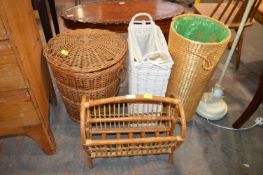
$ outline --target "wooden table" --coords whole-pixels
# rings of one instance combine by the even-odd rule
[[[239,128],[250,118],[257,109],[263,100],[263,71],[262,71],[259,84],[256,92],[252,100],[246,109],[234,124],[232,125],[233,127],[238,129]]]
[[[127,32],[129,22],[134,15],[141,12],[145,12],[150,14],[155,22],[162,30],[166,35],[169,33],[170,23],[173,17],[184,13],[184,7],[180,5],[173,3],[164,1],[156,0],[150,1],[114,1],[94,2],[83,5],[79,5],[64,11],[61,16],[64,21],[65,26],[71,29],[84,28],[93,28],[106,29],[117,32]]]
[[[259,82],[257,90],[252,100],[246,109],[241,115],[235,122],[232,126],[237,129],[241,127],[253,114],[257,109],[262,102],[263,100],[263,72],[262,70],[260,78],[260,82]],[[257,19],[255,15],[255,19],[261,24],[263,24],[263,5],[263,1],[262,1],[258,10],[261,8],[261,19],[260,17],[259,15]],[[260,12],[259,10],[258,12]]]

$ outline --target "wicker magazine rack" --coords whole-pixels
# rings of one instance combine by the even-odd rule
[[[130,95],[125,96],[121,96],[95,100],[90,100],[85,96],[83,96],[81,104],[81,118],[80,122],[81,128],[81,135],[83,146],[88,155],[88,164],[91,169],[94,166],[92,161],[94,158],[105,157],[132,156],[140,155],[161,154],[165,153],[169,154],[169,165],[173,165],[173,152],[184,140],[186,133],[186,124],[184,112],[181,102],[178,99],[172,98],[148,95],[142,95],[138,96]],[[135,110],[135,108],[142,108],[139,110]]]

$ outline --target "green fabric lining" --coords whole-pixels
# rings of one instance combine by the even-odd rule
[[[214,21],[207,18],[199,17],[196,16],[192,17],[185,17],[179,18],[173,23],[173,27],[178,34],[188,39],[204,43],[216,43],[220,42],[224,40],[228,37],[229,33],[227,28],[224,26]]]

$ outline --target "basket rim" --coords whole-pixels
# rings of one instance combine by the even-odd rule
[[[97,89],[91,89],[87,90],[83,89],[77,89],[73,87],[67,85],[63,83],[58,80],[56,80],[56,82],[58,85],[64,87],[62,88],[66,88],[72,91],[75,91],[83,93],[92,93],[99,92],[105,90],[114,85],[117,84],[118,81],[120,81],[120,78],[116,78],[116,80],[112,81],[108,86]]]
[[[182,14],[184,15],[179,15],[173,18],[171,23],[170,26],[170,30],[171,30],[175,33],[181,38],[193,43],[205,45],[218,45],[229,41],[231,37],[231,32],[228,26],[223,23],[222,22],[210,17],[202,15],[196,14]],[[229,35],[223,40],[219,42],[213,42],[207,43],[191,40],[183,36],[176,32],[176,30],[172,27],[175,22],[178,18],[190,17],[191,16],[195,16],[203,18],[209,19],[213,21],[226,28],[226,31],[227,29]]]
[[[125,54],[122,59],[119,60],[119,61],[112,65],[103,69],[91,72],[87,71],[78,71],[70,69],[66,69],[68,68],[58,66],[49,62],[48,62],[50,65],[52,69],[53,72],[53,68],[60,72],[66,73],[67,75],[70,74],[78,74],[77,76],[83,76],[87,77],[88,75],[90,78],[91,74],[97,74],[96,76],[103,74],[105,74],[105,71],[108,71],[116,69],[121,69],[119,68],[125,66],[123,65],[126,59],[126,55],[128,54]],[[73,75],[75,76],[77,75]]]
[[[65,96],[61,94],[60,94],[63,100],[66,99],[67,102],[74,106],[74,105],[81,106],[81,101],[79,102],[72,101],[72,100]],[[109,98],[118,97],[118,95],[117,94],[120,88],[118,87],[115,92],[115,95],[108,97],[101,98],[95,99],[89,98],[85,95],[82,96],[83,99],[83,96],[87,97],[87,99],[94,101],[95,100],[108,99]]]

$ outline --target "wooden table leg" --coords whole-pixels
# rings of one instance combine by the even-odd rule
[[[258,86],[257,90],[252,100],[249,105],[244,112],[232,126],[234,127],[232,128],[237,128],[237,129],[241,127],[252,115],[257,109],[258,107],[261,103],[263,99],[263,72],[262,72],[259,85]]]
[[[37,8],[39,13],[40,19],[42,26],[46,41],[47,42],[53,37],[52,30],[51,28],[49,16],[48,16],[46,4],[44,0],[34,0],[34,3]]]
[[[55,4],[54,0],[48,0],[50,8],[50,10],[51,14],[54,27],[56,35],[57,34],[59,34],[60,33],[58,21],[57,16]]]

